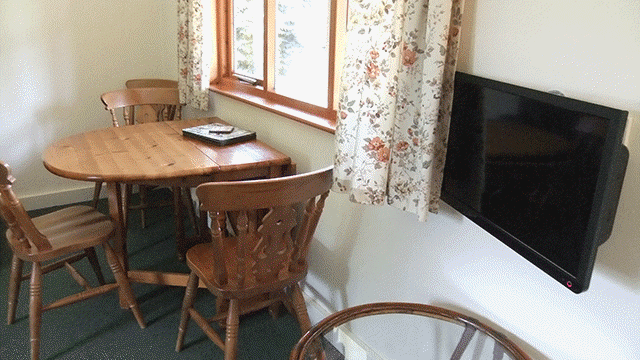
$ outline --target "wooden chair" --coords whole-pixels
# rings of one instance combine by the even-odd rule
[[[117,112],[118,108],[122,110],[122,118],[124,125],[129,125],[153,121],[169,121],[179,119],[177,110],[180,105],[178,90],[177,88],[132,88],[112,91],[102,94],[101,99],[107,110],[109,110],[112,116],[112,122],[114,127],[120,126],[120,121]],[[136,108],[145,105],[158,105],[158,111],[152,116],[136,116],[135,113]]]
[[[140,88],[171,88],[178,89],[178,81],[165,79],[130,79],[125,82],[125,86],[127,89]],[[159,115],[165,110],[164,105],[160,104],[161,105],[142,105],[137,107],[137,112],[135,108],[131,108],[131,115],[135,123],[140,123],[147,122],[153,119],[159,119]],[[171,119],[178,120],[182,119],[181,118],[182,103],[175,107],[169,106],[167,110],[168,115],[174,114]]]
[[[126,82],[127,89],[108,92],[102,95],[101,99],[107,110],[111,113],[113,126],[117,128],[120,124],[118,110],[122,110],[122,120],[125,125],[130,125],[152,121],[169,121],[181,119],[181,105],[176,81],[160,79],[134,79]],[[139,202],[135,204],[129,204],[127,210],[141,210],[141,227],[146,228],[146,209],[153,207],[174,206],[176,217],[176,232],[180,234],[184,233],[182,218],[181,206],[185,205],[190,222],[194,229],[198,230],[197,221],[190,188],[172,187],[173,201],[167,202],[159,202],[149,203],[148,198],[149,189],[153,186],[139,185]],[[93,207],[97,206],[100,191],[102,184],[97,182],[94,194]],[[178,256],[182,258],[186,245],[178,243]],[[128,184],[125,188],[125,196],[129,199],[132,192],[132,186]],[[179,235],[177,239],[183,239],[182,235]],[[169,85],[172,87],[158,87]],[[138,87],[145,85],[150,87]]]
[[[22,261],[32,262],[32,268],[30,279],[30,325],[31,359],[37,359],[39,355],[40,341],[41,316],[43,312],[67,305],[114,290],[119,289],[141,328],[146,326],[126,275],[108,241],[115,232],[115,227],[110,218],[98,212],[90,206],[73,206],[31,219],[12,189],[14,179],[7,164],[0,160],[0,208],[2,217],[8,227],[6,236],[14,255]],[[99,245],[103,247],[109,264],[113,272],[116,282],[92,288],[83,276],[68,263],[79,252],[84,252]],[[63,263],[73,277],[85,290],[63,298],[46,305],[43,304],[42,291],[42,277],[47,271],[46,262]],[[15,267],[12,271],[12,278],[20,275]]]
[[[118,127],[122,121],[126,125],[149,121],[168,121],[180,119],[180,102],[177,88],[168,88],[151,87],[147,88],[137,88],[125,89],[108,92],[102,95],[101,99],[107,110],[111,113],[113,126]],[[190,219],[194,227],[196,223],[191,194],[188,188],[176,187],[172,189],[174,196],[173,202],[165,203],[149,204],[147,200],[148,186],[140,186],[140,203],[132,205],[128,205],[128,209],[141,211],[141,220],[142,228],[146,227],[146,217],[145,210],[151,206],[166,206],[173,205],[177,209],[185,201]],[[96,206],[102,184],[97,182],[92,205]],[[178,232],[182,233],[182,221],[175,222],[179,227]],[[128,185],[125,193],[130,195],[132,187]],[[118,115],[119,109],[122,113],[120,120]],[[140,79],[132,84],[139,84]]]
[[[336,328],[353,320],[365,317],[390,314],[404,314],[422,316],[456,324],[464,328],[461,336],[450,358],[452,360],[459,360],[471,342],[475,333],[481,333],[493,340],[493,349],[490,354],[494,360],[502,360],[506,355],[508,359],[521,360],[532,360],[529,356],[514,343],[501,333],[473,318],[444,308],[424,304],[393,302],[385,302],[381,303],[374,303],[351,307],[330,315],[308,330],[296,344],[290,356],[290,360],[302,360],[318,358],[318,347],[322,345],[322,337]]]
[[[307,275],[307,252],[332,182],[332,167],[324,169],[306,174],[271,179],[230,182],[215,182],[203,184],[195,188],[201,210],[208,212],[211,219],[211,242],[194,246],[186,254],[187,263],[191,271],[184,298],[177,342],[176,352],[182,348],[189,318],[193,318],[209,338],[224,351],[226,360],[236,359],[239,315],[267,307],[274,312],[280,303],[284,304],[297,319],[304,333],[311,326],[303,297],[298,282]],[[193,306],[199,281],[203,282],[209,290],[217,297],[216,316],[206,320]],[[209,323],[216,321],[221,322],[226,319],[225,341]],[[227,218],[227,212],[234,213],[233,220]]]
[[[101,96],[101,100],[112,117],[112,125],[116,127],[120,126],[120,121],[116,112],[120,108],[122,111],[122,119],[123,125],[131,125],[137,123],[142,123],[152,121],[167,121],[181,119],[181,105],[179,101],[177,86],[174,88],[159,88],[155,87],[141,88],[133,88],[130,90],[118,90],[106,93]],[[96,182],[93,197],[92,206],[97,207],[102,186],[102,182]],[[141,84],[142,79],[131,82],[132,86]],[[142,222],[144,228],[145,226],[145,217],[142,215]],[[135,109],[139,110],[137,116]]]
[[[166,79],[148,78],[143,78],[139,79],[130,79],[125,82],[126,89],[141,88],[178,88],[178,81]],[[136,123],[146,122],[145,119],[153,118],[163,111],[163,105],[142,105],[138,107],[137,115],[135,112],[135,108],[131,107],[131,115]],[[141,209],[141,225],[144,229],[146,226],[145,213],[144,209],[149,207],[147,200],[147,196],[150,186],[139,186],[139,193],[140,201],[137,205],[129,206],[130,209]],[[183,198],[189,212],[188,213],[192,225],[197,229],[195,217],[195,211],[190,189],[188,188],[183,188],[182,191]],[[175,113],[174,120],[180,120],[182,117],[182,103],[173,109],[169,109],[169,113]],[[175,205],[175,202],[170,204],[164,203],[156,204],[156,206],[164,206]],[[138,120],[134,119],[138,116]]]

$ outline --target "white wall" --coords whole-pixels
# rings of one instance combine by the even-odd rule
[[[99,99],[100,93],[124,87],[125,79],[140,77],[160,77],[177,78],[176,42],[177,26],[175,1],[157,0],[114,1],[50,0],[1,0],[0,8],[0,157],[11,165],[15,175],[19,180],[15,187],[27,207],[37,207],[43,204],[37,196],[47,194],[47,199],[56,198],[55,193],[73,188],[86,187],[83,183],[73,183],[53,176],[43,168],[40,157],[46,146],[55,140],[68,135],[95,128],[110,126],[110,117]],[[80,194],[57,196],[67,200]]]
[[[413,301],[444,306],[484,319],[515,339],[537,359],[636,359],[640,353],[640,244],[636,229],[640,211],[640,120],[631,136],[631,157],[612,238],[600,248],[590,289],[586,293],[574,295],[448,206],[422,224],[414,216],[389,207],[372,207],[350,204],[344,195],[331,194],[311,254],[310,292],[331,311],[373,301]],[[25,195],[56,192],[70,193],[81,185],[52,177],[42,167],[38,154],[51,140],[89,128],[103,126],[108,120],[97,114],[102,110],[97,96],[106,89],[118,87],[127,78],[141,76],[171,76],[175,68],[175,1],[115,1],[85,5],[86,1],[1,1],[0,85],[3,122],[0,156],[12,163],[20,181],[20,192]],[[480,0],[468,1],[464,18],[460,69],[542,90],[559,89],[568,96],[640,112],[640,3],[636,0],[584,1],[555,0]],[[292,155],[301,172],[318,168],[332,162],[333,137],[329,134],[213,94],[214,109],[207,113],[257,131],[259,138]],[[382,338],[368,329],[354,329],[356,335],[382,354],[394,354],[394,342],[402,337]],[[134,21],[133,31],[121,28]],[[134,22],[136,16],[144,16],[144,22]],[[28,129],[33,136],[24,136],[24,129]],[[65,119],[87,119],[71,123]]]

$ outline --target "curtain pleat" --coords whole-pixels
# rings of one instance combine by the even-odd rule
[[[335,140],[334,179],[334,191],[348,193],[351,201],[366,204],[388,204],[416,214],[421,222],[426,220],[428,212],[437,213],[443,174],[463,4],[462,0],[349,0],[349,19]]]
[[[179,74],[178,81],[180,100],[188,105],[201,110],[208,110],[209,96],[209,85],[212,57],[212,43],[213,29],[211,19],[211,5],[210,0],[178,0],[178,58]]]

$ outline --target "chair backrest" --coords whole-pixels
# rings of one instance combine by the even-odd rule
[[[135,88],[118,90],[109,92],[102,94],[101,99],[106,109],[110,111],[112,118],[113,126],[119,126],[118,117],[116,113],[116,109],[122,109],[122,116],[125,125],[130,125],[136,122],[165,121],[180,119],[180,105],[178,88],[166,88],[150,87],[148,88]],[[147,116],[133,116],[135,107],[150,105],[154,107],[154,113]]]
[[[176,80],[149,78],[143,78],[141,79],[130,79],[125,82],[125,88],[178,88],[178,81]],[[136,116],[144,120],[146,118],[153,118],[156,113],[160,110],[160,106],[144,105],[135,110]],[[181,120],[182,106],[180,105],[175,108],[175,120]],[[136,122],[136,120],[132,112],[132,116]]]
[[[208,212],[212,220],[211,231],[213,244],[219,251],[217,261],[236,264],[228,268],[217,266],[216,280],[220,286],[226,286],[231,289],[241,289],[250,284],[265,284],[305,274],[307,267],[306,258],[310,243],[332,184],[332,166],[324,169],[304,174],[271,179],[259,180],[205,183],[197,187],[196,193],[200,202],[200,210]],[[235,234],[236,242],[226,239],[228,230]],[[231,231],[227,225],[232,223]],[[231,214],[228,220],[226,214]],[[229,261],[229,257],[236,258]]]
[[[154,87],[167,88],[178,88],[178,81],[174,80],[164,79],[156,79],[152,78],[148,79],[144,78],[145,79],[131,79],[126,81],[125,84],[126,88],[150,88]]]
[[[493,360],[503,360],[505,355],[510,359],[519,360],[532,360],[527,354],[503,334],[476,319],[454,311],[435,306],[415,303],[393,302],[382,302],[354,306],[332,314],[320,321],[305,333],[294,347],[290,356],[290,360],[302,360],[313,356],[318,350],[318,341],[322,340],[323,335],[350,321],[365,317],[389,314],[405,314],[422,316],[441,320],[459,325],[464,328],[449,360],[459,360],[469,345],[475,333],[480,333],[494,340],[494,344],[491,354]]]
[[[7,239],[12,250],[19,254],[26,254],[36,252],[49,250],[52,248],[50,243],[46,237],[36,228],[22,204],[13,192],[12,185],[15,180],[11,173],[11,169],[7,163],[0,161],[0,212],[3,219],[8,226]]]

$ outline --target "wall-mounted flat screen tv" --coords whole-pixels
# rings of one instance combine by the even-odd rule
[[[588,289],[598,247],[610,237],[628,157],[628,149],[622,144],[628,112],[459,72],[455,79],[454,97],[442,194],[443,200],[573,292],[579,293]]]

